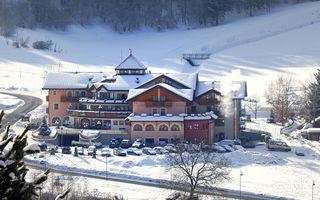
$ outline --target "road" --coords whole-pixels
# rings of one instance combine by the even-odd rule
[[[2,122],[2,127],[0,130],[1,133],[5,128],[8,122],[12,125],[17,122],[20,118],[20,114],[23,113],[27,113],[33,110],[37,107],[42,104],[42,100],[39,98],[33,96],[15,93],[0,91],[0,93],[17,97],[25,102],[24,105],[20,106],[12,112],[8,114],[5,114],[4,118]]]

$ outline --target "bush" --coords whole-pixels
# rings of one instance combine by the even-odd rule
[[[33,43],[33,48],[35,49],[50,50],[51,50],[51,48],[53,44],[52,40],[49,40],[45,41],[37,41]]]

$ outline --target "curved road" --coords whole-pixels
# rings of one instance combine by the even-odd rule
[[[40,98],[28,95],[26,95],[15,93],[0,91],[0,93],[8,95],[14,96],[24,101],[24,105],[20,106],[12,112],[8,114],[5,114],[3,119],[2,122],[2,127],[0,130],[1,133],[5,128],[8,122],[12,125],[17,122],[20,118],[20,114],[23,113],[27,113],[33,110],[37,107],[42,104],[43,101]]]

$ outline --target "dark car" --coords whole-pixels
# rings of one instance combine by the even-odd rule
[[[112,139],[109,145],[110,148],[116,148],[120,146],[118,145],[120,145],[118,140],[114,139]]]
[[[130,141],[127,139],[123,139],[120,144],[120,147],[123,148],[129,148],[131,145]]]
[[[275,123],[274,119],[272,118],[267,118],[267,123]]]
[[[113,154],[117,156],[126,156],[127,154],[125,150],[120,148],[117,148],[113,149]]]
[[[65,154],[71,154],[71,148],[69,147],[62,147],[62,153]]]

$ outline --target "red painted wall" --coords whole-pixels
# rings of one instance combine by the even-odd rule
[[[190,140],[195,143],[195,139],[198,139],[199,141],[202,139],[204,140],[205,144],[208,144],[209,142],[209,120],[185,120],[184,123],[184,134],[185,140]],[[195,124],[197,124],[199,125],[199,129],[197,130],[195,130]],[[192,130],[188,130],[189,125],[190,126],[192,126]]]

